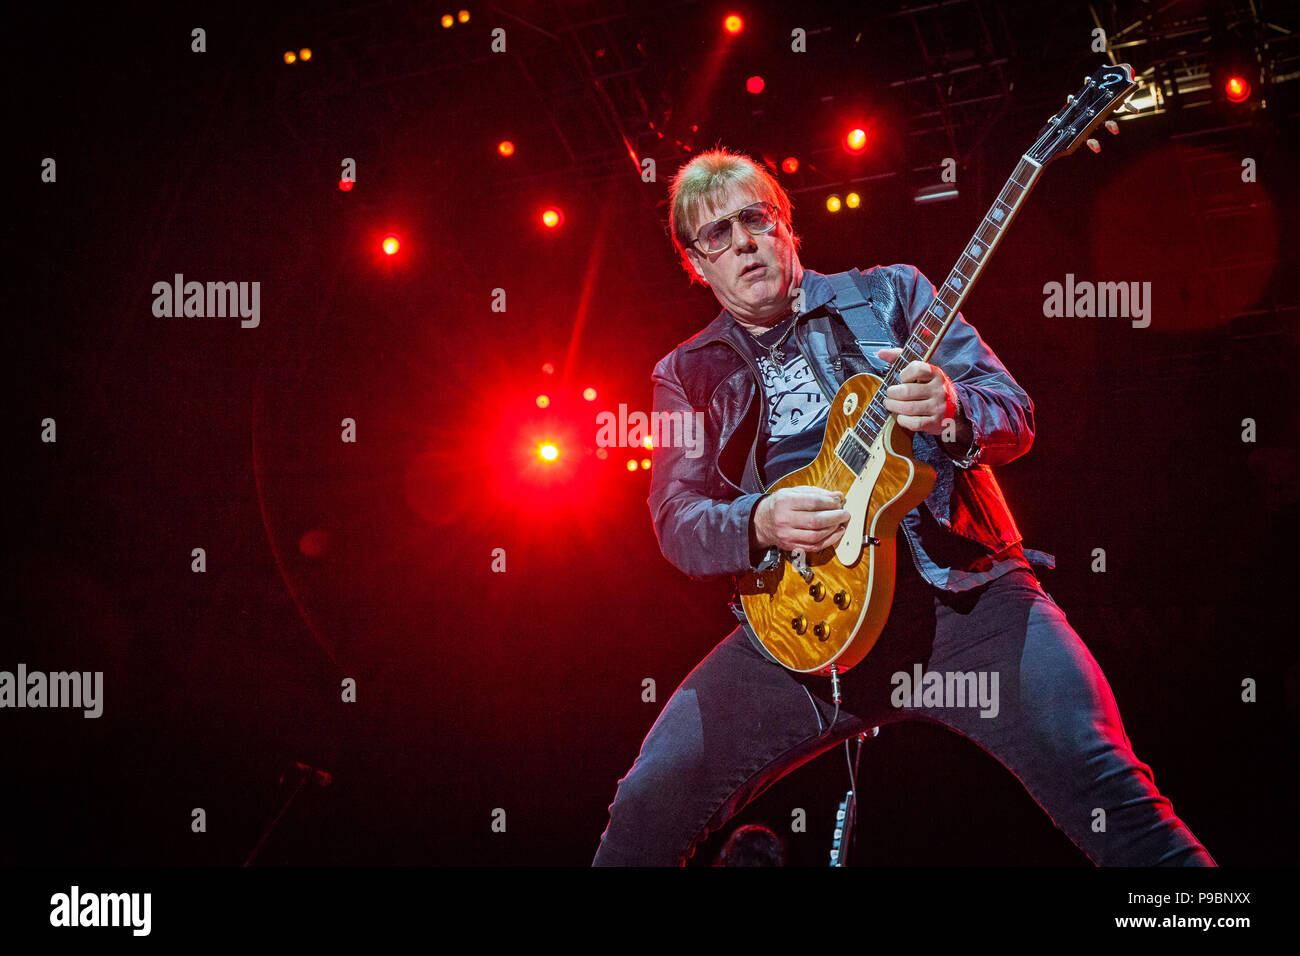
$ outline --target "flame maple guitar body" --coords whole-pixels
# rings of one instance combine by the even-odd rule
[[[742,576],[738,589],[748,622],[766,650],[789,670],[806,673],[828,673],[833,663],[841,673],[860,662],[876,643],[888,618],[894,590],[897,529],[904,516],[928,496],[936,482],[933,468],[912,458],[912,436],[891,418],[870,447],[867,464],[859,473],[848,466],[837,453],[843,441],[858,442],[856,435],[846,438],[883,382],[880,378],[865,372],[852,377],[841,386],[830,409],[822,448],[814,461],[769,486],[769,492],[807,484],[843,493],[851,519],[838,545],[818,552],[783,552],[781,563],[770,571]]]

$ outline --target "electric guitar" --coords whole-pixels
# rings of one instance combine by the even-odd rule
[[[775,482],[768,490],[809,485],[842,492],[851,518],[838,544],[818,552],[784,551],[779,566],[769,571],[741,576],[738,589],[746,617],[760,643],[784,666],[798,673],[841,674],[862,660],[876,643],[888,618],[894,590],[897,529],[904,516],[928,497],[936,480],[933,467],[912,458],[912,437],[884,407],[885,393],[912,360],[929,361],[998,244],[1047,164],[1076,150],[1085,140],[1094,153],[1100,148],[1090,135],[1103,122],[1113,134],[1118,125],[1109,118],[1138,86],[1131,66],[1121,64],[1099,68],[1051,119],[1022,158],[980,224],[925,315],[917,322],[900,354],[883,379],[869,373],[855,375],[842,384],[831,406],[822,447],[815,461]]]

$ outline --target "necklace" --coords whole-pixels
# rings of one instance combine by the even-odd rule
[[[793,332],[798,316],[797,310],[788,320],[790,324],[788,328],[778,341],[766,347],[772,364],[777,371],[784,367],[784,354],[783,347]]]
[[[784,367],[784,354],[782,347],[793,331],[794,327],[794,322],[792,318],[789,327],[781,337],[779,341],[768,347],[768,350],[771,362],[776,369],[780,369]]]

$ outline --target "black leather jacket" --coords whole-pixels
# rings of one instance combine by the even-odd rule
[[[704,412],[704,433],[690,450],[671,443],[656,448],[648,503],[662,552],[671,563],[691,577],[703,580],[764,570],[779,563],[778,550],[752,547],[751,516],[766,487],[757,467],[757,450],[767,438],[760,376],[744,340],[749,333],[724,309],[712,323],[660,360],[653,371],[655,414]],[[963,458],[953,459],[934,435],[915,434],[914,455],[935,467],[938,479],[930,496],[904,518],[900,527],[922,576],[935,586],[956,592],[972,588],[1032,561],[1052,566],[1053,557],[1021,548],[1021,536],[990,467],[1012,461],[1030,449],[1034,433],[1033,403],[969,323],[959,313],[931,360],[951,378],[974,437]],[[852,274],[871,308],[837,310],[829,278],[808,269],[803,277],[804,303],[790,340],[799,347],[829,402],[845,379],[864,370],[881,376],[887,367],[874,352],[904,340],[936,295],[933,285],[912,265],[894,265]]]

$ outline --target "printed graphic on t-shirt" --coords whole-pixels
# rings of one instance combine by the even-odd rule
[[[767,425],[771,440],[775,441],[805,431],[828,415],[829,405],[821,391],[805,358],[796,351],[795,355],[787,360],[780,370],[767,358],[759,364],[767,404]]]

